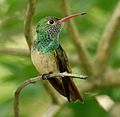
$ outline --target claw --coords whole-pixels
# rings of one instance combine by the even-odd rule
[[[48,80],[50,74],[43,74],[42,77],[43,80]]]
[[[43,80],[48,80],[50,76],[51,73],[52,75],[52,72],[51,72],[47,74],[43,74],[42,77]]]

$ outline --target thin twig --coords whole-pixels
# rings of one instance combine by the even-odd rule
[[[29,0],[28,5],[27,12],[26,13],[26,17],[24,30],[24,34],[26,38],[26,39],[29,49],[31,49],[32,42],[33,38],[32,29],[32,16],[34,15],[36,3],[36,0]]]
[[[112,51],[111,50],[114,45],[114,43],[116,39],[115,37],[119,27],[120,27],[120,1],[119,1],[117,6],[112,16],[105,29],[101,38],[101,40],[98,46],[98,48],[96,58],[95,64],[96,66],[97,74],[98,76],[103,74],[107,66],[106,65],[110,56]]]
[[[13,48],[0,48],[0,54],[4,54],[18,56],[28,56],[26,57],[30,56],[30,54],[28,50],[27,49],[23,49]]]
[[[19,97],[20,93],[22,90],[24,88],[28,85],[32,83],[35,83],[41,80],[42,80],[42,76],[39,76],[32,78],[28,80],[27,80],[20,85],[15,92],[14,106],[14,111],[15,117],[19,117]],[[81,74],[80,76],[75,74],[70,74],[65,72],[63,73],[55,73],[51,74],[47,77],[45,78],[48,79],[55,77],[59,77],[57,78],[61,77],[70,76],[73,78],[77,78],[75,77],[80,78],[81,78]]]
[[[76,27],[75,22],[74,24],[73,20],[69,20],[68,22],[68,26],[69,34],[70,34],[72,38],[71,38],[73,42],[74,43],[76,48],[78,52],[79,57],[81,61],[82,66],[87,73],[89,77],[92,77],[94,74],[94,70],[92,69],[94,69],[92,64],[91,61],[90,56],[83,43],[79,34],[79,32],[77,28]],[[71,14],[70,13],[68,2],[67,0],[61,0],[62,4],[62,10],[65,16],[66,14],[66,16]]]
[[[67,76],[73,78],[86,79],[88,76],[81,75],[68,73],[66,72],[62,72],[64,73],[54,73],[50,74],[50,76],[45,78],[46,80],[49,79],[54,78],[54,76],[58,77],[59,78]]]

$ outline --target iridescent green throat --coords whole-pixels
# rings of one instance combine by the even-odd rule
[[[35,41],[34,45],[34,49],[36,49],[40,52],[44,53],[51,52],[57,49],[59,45],[59,36],[58,32],[54,31],[49,31],[51,30],[47,31],[46,29],[46,31],[43,29],[41,29],[40,32],[37,33],[37,39]]]

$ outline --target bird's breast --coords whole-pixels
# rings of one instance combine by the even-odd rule
[[[55,54],[55,52],[49,53],[42,53],[36,50],[32,50],[31,53],[31,58],[34,65],[40,74],[46,74],[50,72],[58,72],[59,71],[57,65]]]

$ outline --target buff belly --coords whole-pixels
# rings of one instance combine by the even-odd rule
[[[54,52],[52,53],[42,53],[36,50],[32,50],[31,53],[31,58],[34,65],[40,74],[46,74],[52,72],[59,72],[56,61],[55,53]]]

